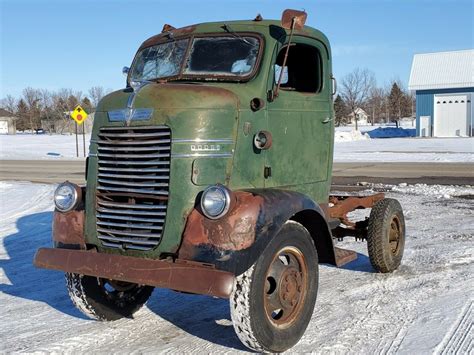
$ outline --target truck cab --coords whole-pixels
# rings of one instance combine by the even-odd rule
[[[232,317],[238,337],[251,349],[265,351],[285,351],[299,340],[310,320],[318,288],[318,263],[329,263],[339,266],[354,259],[355,253],[334,248],[331,220],[343,221],[348,211],[346,198],[333,197],[331,206],[337,205],[338,211],[330,213],[330,192],[334,136],[333,83],[330,43],[323,33],[305,25],[306,13],[286,9],[281,21],[261,19],[205,23],[181,28],[165,25],[161,33],[143,41],[127,73],[126,87],[105,96],[97,107],[87,163],[87,186],[78,186],[67,182],[59,186],[55,194],[56,207],[53,231],[54,248],[40,248],[35,259],[36,266],[64,271],[71,297],[76,306],[94,319],[112,320],[131,315],[148,299],[154,287],[165,287],[180,291],[229,298]],[[383,226],[382,235],[392,247],[388,260],[381,261],[389,272],[398,266],[403,250],[404,224],[401,209],[387,202],[396,227]],[[351,224],[346,231],[337,229],[337,235],[368,236],[375,227]],[[369,206],[388,200],[379,195]],[[356,198],[355,208],[361,208],[365,200]]]

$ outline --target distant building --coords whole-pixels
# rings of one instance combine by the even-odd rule
[[[355,116],[356,114],[357,118],[358,125],[367,125],[368,121],[368,115],[364,110],[360,108],[356,108],[355,111]],[[348,116],[347,119],[349,124],[355,124],[354,115],[354,113],[351,112]]]
[[[2,108],[0,108],[0,134],[16,134],[16,118],[14,114]]]
[[[471,101],[474,97],[474,49],[466,50],[420,54],[414,56],[408,88],[416,93],[416,104],[417,136],[445,137],[465,137],[474,135],[474,119]]]

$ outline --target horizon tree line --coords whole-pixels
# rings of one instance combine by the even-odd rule
[[[42,121],[64,121],[62,127],[66,127],[70,119],[68,114],[79,104],[84,108],[87,113],[92,113],[103,96],[110,92],[110,89],[106,90],[100,86],[94,86],[88,90],[87,94],[68,88],[60,89],[56,91],[52,91],[45,89],[39,89],[28,87],[23,90],[19,98],[9,95],[0,100],[0,106],[16,116],[16,128],[20,131],[29,130],[33,131],[42,127]]]
[[[375,77],[374,73],[367,69],[356,68],[350,73],[343,77],[340,85],[340,89],[335,96],[334,101],[335,120],[336,126],[345,125],[349,123],[349,118],[353,118],[356,131],[358,128],[358,116],[355,112],[359,109],[363,109],[367,114],[371,125],[378,123],[395,123],[398,128],[401,118],[408,117],[413,117],[415,110],[415,99],[414,95],[407,91],[399,79],[393,79],[389,84],[384,87],[378,86]]]

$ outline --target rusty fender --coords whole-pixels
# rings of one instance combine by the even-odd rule
[[[319,205],[303,194],[295,192],[272,189],[254,189],[256,190],[237,191],[233,193],[233,200],[228,214],[217,220],[208,219],[201,213],[199,207],[195,208],[188,217],[179,253],[179,258],[214,264],[217,269],[228,271],[238,275],[246,271],[264,251],[270,240],[275,237],[285,222],[291,219],[299,222],[305,226],[313,237],[319,256],[319,262],[335,264],[335,253],[331,233],[324,217],[324,213]]]
[[[84,233],[84,221],[85,217],[84,210],[74,210],[66,213],[55,211],[54,210],[52,230],[52,237],[54,246],[58,248],[75,249],[86,249]]]

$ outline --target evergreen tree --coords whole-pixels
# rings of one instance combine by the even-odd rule
[[[81,101],[81,105],[84,110],[89,114],[94,111],[93,106],[91,102],[88,97],[84,97]]]
[[[22,131],[26,130],[28,128],[29,120],[29,112],[28,107],[26,103],[22,98],[18,102],[16,112],[17,110],[17,117],[16,126],[17,130]]]
[[[349,109],[344,101],[340,95],[337,95],[337,96],[334,102],[335,120],[335,122],[336,126],[345,125],[345,121],[349,113]]]

